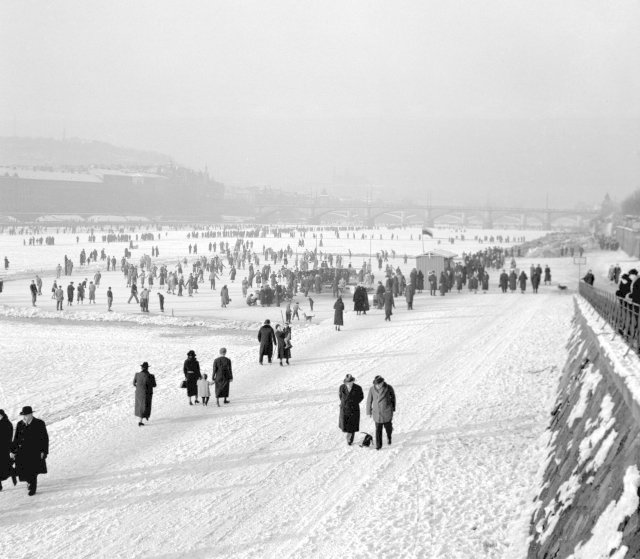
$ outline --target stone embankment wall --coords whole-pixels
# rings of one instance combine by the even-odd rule
[[[568,344],[569,356],[560,380],[558,398],[550,421],[547,460],[541,467],[541,488],[534,505],[528,545],[528,558],[596,559],[601,557],[626,558],[640,558],[639,488],[640,484],[640,360],[585,301],[577,297],[573,330]]]

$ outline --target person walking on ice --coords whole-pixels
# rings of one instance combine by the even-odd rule
[[[188,357],[183,366],[183,372],[185,377],[187,394],[189,401],[189,405],[193,405],[192,398],[195,397],[195,404],[199,404],[197,382],[201,377],[200,366],[198,361],[196,358],[196,354],[194,350],[190,350],[187,354]]]
[[[375,423],[376,433],[375,437],[376,443],[376,449],[380,450],[382,446],[382,429],[385,429],[387,436],[388,444],[391,445],[393,428],[392,423],[393,415],[396,409],[396,396],[393,388],[385,382],[384,378],[378,375],[374,378],[373,385],[369,391],[366,404],[366,412],[368,416],[371,416]]]
[[[339,427],[346,435],[347,445],[352,445],[354,440],[355,432],[359,431],[360,411],[360,403],[364,398],[363,392],[361,387],[355,383],[355,379],[351,374],[347,374],[343,382],[339,388],[340,411],[339,418]]]
[[[49,438],[45,422],[33,416],[32,406],[24,406],[20,414],[24,417],[17,424],[10,457],[15,460],[15,467],[18,478],[28,484],[28,496],[35,495],[37,488],[37,475],[47,473],[46,459],[49,451]]]
[[[220,407],[219,398],[223,398],[225,404],[230,403],[228,399],[229,395],[230,382],[233,382],[232,365],[231,360],[225,356],[227,351],[224,347],[219,350],[220,356],[214,360],[213,367],[213,374],[212,379],[215,384],[215,393],[217,406]]]
[[[144,361],[141,365],[141,371],[135,374],[133,381],[133,385],[136,389],[135,394],[135,416],[139,418],[138,426],[144,426],[143,419],[149,420],[152,406],[153,390],[156,386],[155,376],[149,373],[149,363]]]
[[[203,406],[208,406],[208,402],[210,398],[210,388],[209,388],[212,383],[207,380],[207,375],[203,374],[202,378],[198,379],[197,383],[198,397],[201,399]]]
[[[334,324],[335,330],[339,331],[343,325],[343,314],[345,306],[341,296],[339,296],[334,304]]]

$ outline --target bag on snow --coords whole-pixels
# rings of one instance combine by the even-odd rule
[[[369,434],[368,433],[364,433],[365,436],[360,444],[360,447],[369,447],[373,441],[373,437]]]

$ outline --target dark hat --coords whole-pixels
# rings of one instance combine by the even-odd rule
[[[345,383],[350,382],[355,382],[356,379],[350,374],[347,374],[345,377],[344,381]]]
[[[269,325],[270,323],[270,319],[266,319],[264,322],[265,325]]]
[[[187,354],[189,356],[194,356],[195,358],[196,354],[194,350],[189,350]]]
[[[25,406],[22,408],[22,412],[21,410],[20,415],[24,415],[33,414],[33,411],[31,406]]]
[[[145,361],[145,362],[142,363],[141,366],[142,369],[148,369],[149,367],[149,363]]]
[[[378,384],[384,382],[384,378],[382,376],[378,375],[374,378],[373,383],[374,384]]]
[[[638,275],[638,270],[634,268],[630,270],[629,270],[628,274],[631,275]]]

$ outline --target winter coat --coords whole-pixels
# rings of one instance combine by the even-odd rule
[[[334,307],[334,325],[339,326],[343,326],[343,312],[345,307],[343,302],[341,298],[338,298],[335,303],[333,309]]]
[[[359,311],[367,311],[366,305],[366,301],[367,297],[365,288],[361,286],[357,286],[354,292],[353,298],[354,306],[354,311],[358,312]]]
[[[339,388],[340,411],[339,418],[339,427],[343,432],[352,433],[359,431],[360,411],[360,403],[364,398],[363,392],[361,387],[354,383],[350,391],[348,389],[346,384],[342,384]]]
[[[12,469],[10,457],[9,455],[11,451],[13,432],[13,426],[10,420],[4,415],[0,421],[0,481],[7,479],[11,474]]]
[[[277,359],[288,359],[287,354],[285,336],[286,336],[285,332],[281,330],[276,330],[275,334],[277,343]]]
[[[260,342],[259,353],[260,356],[268,356],[270,359],[273,354],[273,349],[276,342],[275,335],[273,328],[269,325],[265,323],[260,329],[258,333],[258,341]]]
[[[532,287],[534,290],[538,289],[540,282],[541,278],[539,274],[536,272],[530,277],[531,281]]]
[[[221,305],[226,306],[230,301],[228,290],[226,286],[221,289],[220,295],[221,297]]]
[[[213,367],[213,374],[212,378],[215,383],[215,395],[217,399],[221,397],[226,398],[229,396],[229,387],[230,383],[233,379],[231,360],[225,356],[220,356],[214,360]]]
[[[201,377],[201,373],[199,363],[197,359],[186,358],[188,359],[184,361],[183,370],[187,384],[187,397],[197,397],[197,382]]]
[[[34,417],[28,426],[23,419],[17,423],[12,449],[15,454],[15,468],[20,481],[30,481],[31,477],[36,474],[47,474],[46,458],[49,450],[49,440],[45,422],[39,419]],[[44,453],[44,458],[41,458],[41,453]]]
[[[210,390],[209,386],[210,384],[208,380],[202,378],[197,381],[197,392],[198,392],[197,396],[200,398],[210,397]]]
[[[133,385],[136,389],[135,394],[135,407],[134,414],[136,417],[149,419],[152,405],[153,390],[156,386],[155,376],[146,371],[142,371],[135,374],[133,381]]]
[[[408,285],[405,291],[405,296],[407,304],[410,305],[413,303],[415,288],[411,283],[410,285]]]
[[[372,416],[376,423],[384,423],[391,422],[396,408],[396,402],[395,393],[392,387],[386,383],[383,383],[382,389],[378,390],[375,386],[372,386],[369,391],[366,404],[366,414]]]
[[[518,278],[519,286],[522,292],[526,290],[527,280],[528,279],[526,274],[523,270]]]
[[[392,310],[395,306],[394,298],[392,293],[390,292],[385,292],[384,297],[384,301],[385,315],[389,316],[392,314]]]

